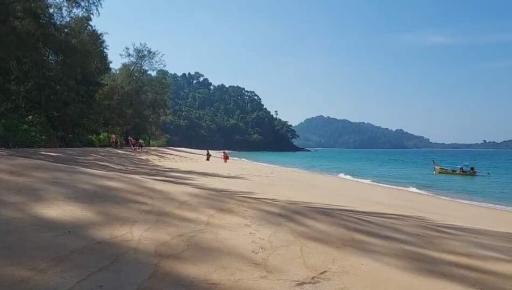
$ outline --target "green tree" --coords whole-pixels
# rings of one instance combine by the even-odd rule
[[[110,70],[103,37],[91,24],[91,18],[102,2],[93,0],[53,1],[27,0],[25,1],[1,1],[0,6],[0,38],[2,42],[0,49],[0,146],[14,147],[19,146],[72,146],[84,142],[83,137],[95,130],[91,122],[95,109],[95,96],[101,85],[101,77]]]
[[[254,92],[238,86],[214,85],[200,73],[189,73],[180,75],[172,74],[170,115],[164,126],[164,132],[170,136],[169,145],[199,148],[253,150],[297,150],[292,141],[296,136],[295,131],[288,123],[278,118],[265,108],[259,96]]]
[[[126,48],[122,55],[126,61],[117,69],[111,72],[102,33],[98,32],[92,24],[92,17],[97,14],[101,5],[101,0],[12,0],[0,2],[0,84],[0,146],[12,147],[43,146],[73,146],[92,145],[93,137],[116,133],[120,135],[150,138],[169,135],[168,144],[201,148],[221,148],[255,150],[296,150],[291,140],[297,136],[292,127],[265,108],[257,94],[239,86],[214,85],[200,73],[174,74],[164,70],[162,54],[142,43]]]
[[[157,51],[151,49],[143,43],[125,49],[123,56],[126,60],[119,68],[106,77],[105,86],[99,94],[102,103],[103,119],[103,128],[107,131],[126,136],[146,137],[150,143],[151,137],[160,135],[160,130],[163,119],[167,115],[170,86],[170,74],[163,69],[162,55]]]

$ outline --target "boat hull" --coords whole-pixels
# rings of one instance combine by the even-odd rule
[[[434,169],[436,174],[456,175],[463,176],[476,176],[478,172],[474,171],[461,171],[457,169],[451,169],[438,166],[435,166]]]

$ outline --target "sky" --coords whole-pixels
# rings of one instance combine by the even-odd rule
[[[270,111],[277,110],[280,117],[294,125],[309,117],[322,115],[370,123],[393,129],[401,128],[412,133],[425,136],[435,142],[479,142],[484,139],[500,141],[512,138],[512,1],[426,1],[390,0],[386,1],[240,0],[235,1],[105,0],[99,16],[94,19],[95,26],[104,33],[113,67],[118,67],[122,60],[119,56],[125,46],[142,42],[163,53],[167,69],[173,73],[200,72],[215,84],[239,85],[256,92]]]

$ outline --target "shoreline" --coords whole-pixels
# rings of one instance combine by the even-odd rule
[[[344,173],[330,173],[305,169],[296,167],[288,167],[288,166],[272,164],[238,157],[232,157],[238,160],[266,166],[278,167],[286,169],[298,170],[307,173],[311,173],[340,178],[345,180],[387,188],[395,189],[409,192],[410,193],[419,194],[424,196],[428,196],[436,198],[474,206],[493,209],[508,212],[512,212],[512,206],[470,200],[446,196],[450,193],[429,191],[410,186],[406,187],[406,186],[395,185],[377,182],[369,179],[360,178],[351,176]],[[474,150],[472,149],[445,149],[448,150]],[[498,149],[476,149],[479,150],[500,150]],[[426,150],[424,149],[408,149],[411,150]],[[309,148],[312,149],[326,149],[324,148]],[[382,150],[381,148],[376,150]],[[394,150],[393,148],[388,150]]]
[[[376,182],[371,180],[361,179],[340,173],[337,176],[344,179],[357,182],[390,188],[394,189],[403,190],[411,193],[429,196],[437,198],[471,205],[481,207],[495,209],[508,212],[512,212],[512,206],[508,206],[489,203],[484,202],[480,202],[456,198],[443,195],[445,193],[442,193],[427,191],[413,187],[405,187]]]

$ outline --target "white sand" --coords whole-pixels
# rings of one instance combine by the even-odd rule
[[[206,163],[202,151],[179,149],[154,149],[141,153],[110,149],[0,150],[0,289],[416,289],[512,289],[512,213],[329,176],[235,160],[224,163],[217,157]]]

